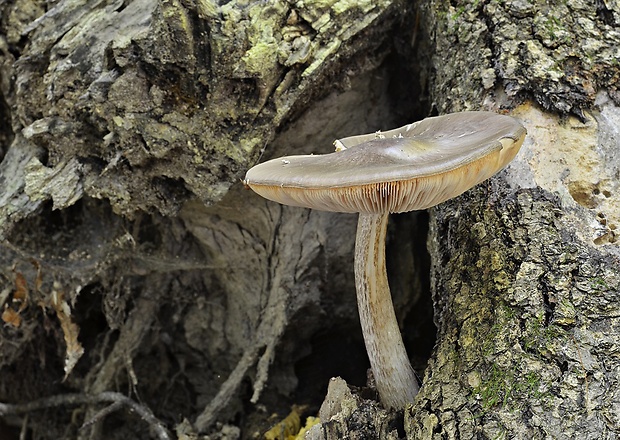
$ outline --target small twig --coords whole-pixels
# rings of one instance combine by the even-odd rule
[[[27,436],[28,419],[29,419],[28,415],[26,415],[23,419],[20,433],[19,440],[26,440]]]
[[[110,414],[119,410],[123,405],[121,402],[114,402],[95,414],[92,418],[84,422],[79,429],[82,430],[87,428],[91,426],[104,418]]]
[[[119,406],[124,406],[137,413],[154,431],[159,440],[171,440],[171,437],[161,421],[157,419],[148,407],[139,404],[121,393],[115,392],[107,391],[95,395],[77,394],[66,394],[49,397],[22,404],[14,404],[0,403],[0,416],[29,413],[35,411],[55,407],[80,405],[84,404],[113,403],[113,407]],[[96,418],[104,412],[103,417],[111,412],[108,406],[108,411],[104,410],[94,417]]]
[[[203,410],[197,418],[194,425],[198,432],[204,432],[216,419],[221,410],[229,403],[232,397],[239,387],[249,368],[255,364],[258,358],[260,346],[254,345],[247,349],[238,363],[224,383],[221,386],[217,394]]]

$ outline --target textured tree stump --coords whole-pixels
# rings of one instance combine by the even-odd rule
[[[390,1],[72,1],[54,3],[18,1],[0,3],[0,302],[3,324],[0,334],[0,437],[41,439],[190,438],[258,438],[290,412],[291,404],[306,405],[303,415],[322,414],[322,423],[311,430],[312,438],[522,438],[616,438],[620,434],[617,303],[620,278],[617,226],[620,222],[618,57],[620,12],[612,2]],[[522,121],[530,132],[520,154],[505,172],[465,194],[427,213],[393,216],[387,238],[390,281],[405,342],[421,349],[409,353],[424,382],[419,396],[403,415],[383,410],[366,384],[366,365],[355,305],[352,256],[356,216],[314,212],[271,204],[244,190],[239,181],[252,163],[284,154],[329,152],[334,138],[395,127],[430,114],[482,109],[510,113]]]

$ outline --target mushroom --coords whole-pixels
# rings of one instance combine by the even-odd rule
[[[514,158],[524,139],[527,130],[513,118],[489,112],[464,112],[429,118],[390,131],[345,138],[335,141],[336,152],[330,154],[290,156],[271,160],[253,167],[247,172],[244,183],[261,196],[281,204],[337,212],[359,213],[355,247],[355,278],[359,313],[365,344],[381,401],[387,408],[402,409],[415,399],[419,386],[402,341],[391,298],[385,264],[385,239],[389,213],[398,213],[426,209],[457,196],[501,170]]]

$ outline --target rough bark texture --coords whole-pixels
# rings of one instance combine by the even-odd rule
[[[407,418],[410,438],[508,438],[615,438],[620,431],[617,415],[619,371],[613,356],[617,349],[619,265],[619,253],[583,242],[565,220],[559,199],[543,190],[505,191],[495,181],[433,212],[429,242],[434,261],[432,270],[438,330],[438,343],[425,377],[423,391]]]
[[[620,297],[620,252],[617,245],[620,161],[618,90],[619,9],[609,2],[480,2],[468,3],[429,2],[425,8],[430,50],[435,56],[429,87],[431,96],[439,112],[482,108],[501,109],[515,104],[514,98],[535,100],[539,105],[524,103],[511,112],[525,124],[529,135],[516,161],[502,174],[461,197],[432,210],[428,243],[432,264],[432,286],[438,335],[418,399],[404,416],[408,439],[529,438],[533,439],[618,438],[620,429],[618,414],[620,373],[616,356],[618,349],[618,301]]]
[[[31,196],[52,198],[57,209],[69,206],[82,195],[109,200],[116,213],[127,215],[141,211],[174,214],[191,195],[209,204],[219,200],[265,146],[283,122],[301,110],[332,81],[347,82],[341,71],[358,72],[381,61],[385,31],[398,16],[394,2],[267,2],[227,2],[221,6],[209,0],[197,2],[138,0],[134,1],[61,1],[45,12],[46,3],[20,1],[3,3],[3,96],[9,107],[17,150],[33,144],[44,149],[39,155],[49,173],[73,176],[73,183],[65,182],[43,192],[32,189]]]
[[[617,104],[620,100],[619,92],[620,72],[618,64],[620,57],[620,11],[616,2],[575,0],[548,2],[532,0],[505,1],[459,1],[432,0],[420,3],[422,29],[421,36],[432,60],[429,73],[429,93],[438,112],[478,109],[483,105],[492,107],[506,98],[529,96],[550,112],[574,113],[581,117],[583,110],[593,106],[598,93],[604,89]]]
[[[620,11],[616,2],[475,1],[268,1],[37,1],[0,1],[0,302],[3,324],[0,334],[0,435],[2,439],[259,438],[298,404],[300,414],[317,414],[331,376],[340,375],[356,387],[351,393],[340,380],[333,381],[311,438],[575,438],[615,438],[620,435],[618,345],[620,181],[618,72]],[[424,115],[467,109],[510,110],[530,131],[522,152],[504,174],[430,213],[392,216],[388,232],[388,263],[396,310],[416,370],[425,376],[419,397],[403,416],[383,410],[365,384],[367,364],[356,314],[353,275],[354,216],[313,212],[271,204],[243,189],[238,180],[252,163],[284,153],[329,152],[334,138],[398,126]],[[423,371],[434,337],[427,288],[429,270],[438,332],[435,350]],[[433,270],[425,266],[427,242]]]
[[[10,439],[195,438],[197,430],[217,438],[258,438],[296,403],[305,406],[307,415],[317,411],[330,377],[339,374],[363,386],[367,365],[356,315],[352,257],[356,218],[291,209],[266,202],[242,188],[239,179],[257,159],[286,152],[328,152],[335,138],[402,124],[411,107],[410,86],[388,92],[388,79],[407,69],[390,62],[396,41],[406,51],[411,10],[400,1],[229,1],[16,1],[0,2],[0,205],[2,330],[0,334],[0,437]],[[413,301],[408,284],[396,288],[401,322]],[[400,263],[411,268],[412,250],[404,245]]]

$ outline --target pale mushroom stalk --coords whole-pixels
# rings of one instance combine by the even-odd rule
[[[385,241],[389,212],[377,214],[359,213],[355,247],[355,277],[358,308],[364,340],[380,399],[388,407],[400,409],[412,402],[419,389],[418,383],[404,346],[394,309],[388,283],[385,261]]]

